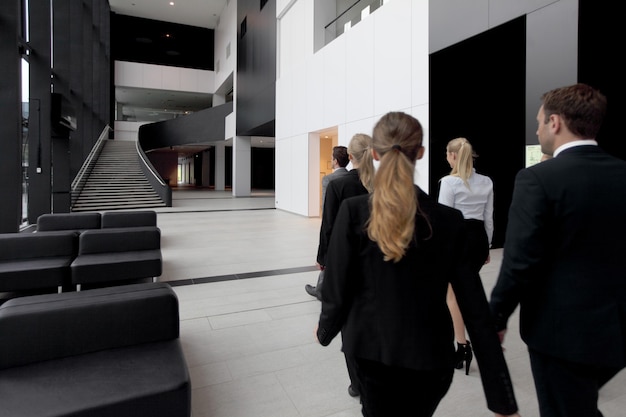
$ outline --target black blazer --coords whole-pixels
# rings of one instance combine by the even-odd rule
[[[317,261],[320,265],[324,266],[326,253],[334,222],[341,203],[346,198],[369,193],[360,180],[357,169],[352,169],[343,176],[334,179],[330,182],[326,191],[326,198],[323,205],[322,218],[318,248]]]
[[[491,294],[490,305],[499,328],[505,328],[508,318],[520,303],[520,334],[529,347],[549,355],[580,363],[623,367],[626,362],[626,161],[612,157],[596,146],[579,146],[565,150],[556,157],[522,170],[517,174],[509,214],[501,269],[498,280]]]
[[[404,258],[397,263],[385,262],[378,246],[368,238],[365,226],[370,214],[368,194],[346,199],[340,207],[331,237],[327,259],[321,312],[317,336],[322,345],[328,345],[341,330],[344,351],[352,356],[381,362],[387,365],[418,370],[446,369],[454,367],[454,339],[452,322],[446,301],[448,283],[452,284],[470,335],[479,365],[489,409],[509,415],[517,410],[509,375],[491,317],[480,277],[469,269],[465,247],[466,238],[461,211],[441,205],[415,186],[420,206],[430,222],[432,232],[422,216],[417,215],[415,237]]]

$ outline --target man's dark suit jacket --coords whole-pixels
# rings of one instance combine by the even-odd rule
[[[327,192],[327,188],[329,183],[334,180],[342,177],[348,174],[349,171],[344,167],[340,167],[335,170],[331,173],[326,175],[322,178],[322,207],[324,207],[325,197]]]
[[[341,330],[344,352],[354,357],[377,361],[387,365],[417,370],[452,369],[454,365],[454,336],[451,317],[446,302],[448,283],[452,284],[468,330],[481,371],[480,373],[490,409],[505,414],[510,414],[517,410],[508,372],[479,275],[470,270],[465,248],[466,238],[461,211],[441,205],[416,187],[414,188],[421,208],[430,223],[430,228],[421,215],[416,216],[415,236],[404,257],[398,262],[385,261],[377,244],[369,239],[365,227],[370,215],[369,194],[348,198],[341,204],[330,240],[322,299],[322,308],[317,335],[321,345],[328,345]]]
[[[326,197],[322,212],[322,218],[318,248],[317,261],[320,265],[325,265],[325,257],[328,247],[328,245],[334,222],[341,203],[346,198],[369,193],[360,180],[357,169],[352,169],[344,175],[331,181],[326,191]]]
[[[626,161],[612,157],[595,145],[566,149],[556,157],[520,171],[517,176],[509,214],[501,269],[498,280],[492,292],[490,304],[499,329],[506,327],[506,321],[520,303],[520,330],[522,338],[529,347],[545,354],[579,363],[623,367],[626,362]]]

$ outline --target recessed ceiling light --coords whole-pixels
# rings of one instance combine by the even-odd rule
[[[169,4],[170,6],[174,6],[176,4],[172,1],[170,1]]]

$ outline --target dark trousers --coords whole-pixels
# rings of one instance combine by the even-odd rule
[[[529,348],[531,366],[537,394],[541,417],[601,417],[602,415],[597,407],[599,389],[603,386],[619,372],[622,368],[614,367],[601,367],[570,362],[541,353]]]
[[[466,227],[468,238],[468,250],[472,265],[472,270],[479,272],[489,255],[489,242],[483,221],[474,219],[466,219],[464,223]]]
[[[362,413],[364,417],[429,417],[433,415],[438,405],[450,387],[453,375],[453,369],[439,370],[427,370],[421,371],[387,366],[379,362],[356,358],[361,390]]]
[[[360,384],[358,376],[357,367],[357,363],[354,357],[344,352],[346,363],[351,385],[354,391],[360,393]]]

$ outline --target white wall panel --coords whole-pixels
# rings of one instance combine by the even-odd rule
[[[357,120],[369,117],[374,113],[374,91],[371,87],[374,79],[374,19],[370,18],[360,23],[345,34],[346,42],[346,49],[345,53],[346,65],[346,120]]]
[[[323,109],[326,104],[324,101],[324,86],[323,65],[326,55],[324,49],[307,61],[306,70],[306,101],[307,105],[305,110],[306,114],[306,124],[305,131],[315,131],[325,127],[323,117],[324,113]],[[295,127],[296,131],[299,131],[298,127]]]
[[[228,114],[225,119],[225,135],[224,139],[227,139],[234,138],[236,133],[236,117],[235,112],[231,112],[233,113]]]
[[[489,0],[431,0],[429,3],[429,28],[430,32],[429,49],[430,53],[432,53],[482,32],[489,28]]]
[[[288,211],[293,211],[292,204],[293,194],[291,190],[291,184],[290,175],[293,165],[292,154],[291,150],[293,139],[291,138],[278,139],[278,137],[275,142],[275,157],[277,162],[281,162],[275,164],[275,202],[276,208]]]
[[[276,115],[281,114],[280,118],[277,117],[275,123],[275,134],[277,138],[283,138],[293,135],[293,129],[292,127],[293,117],[291,110],[292,96],[292,90],[293,74],[289,73],[282,77],[276,81]]]
[[[325,48],[325,60],[320,67],[323,77],[323,121],[324,127],[337,125],[338,121],[345,121],[346,109],[346,37],[343,36],[336,39]]]
[[[429,140],[429,107],[427,103],[423,105],[419,105],[414,107],[409,111],[407,113],[418,119],[424,131],[423,144],[425,148],[425,152],[423,158],[417,161],[414,174],[414,182],[427,193],[430,193],[429,188],[429,168],[430,154],[428,146]]]
[[[378,119],[371,116],[369,117],[352,121],[345,124],[345,134],[346,140],[345,147],[354,135],[358,133],[366,134],[371,136],[373,132],[373,128],[375,124]]]
[[[302,62],[292,74],[291,96],[290,101],[286,103],[289,108],[289,113],[291,116],[291,130],[292,134],[300,134],[306,132],[307,120],[307,115],[309,112],[310,103],[307,99],[307,74],[308,70],[305,62]]]
[[[219,25],[214,32],[214,62],[219,61],[219,70],[216,74],[214,83],[216,87],[221,86],[230,74],[234,73],[236,69],[237,43],[237,31],[238,25],[236,17],[237,9],[237,0],[227,2],[226,6],[220,15]],[[227,57],[227,50],[230,46],[230,55]]]
[[[307,161],[308,171],[307,175],[308,179],[308,197],[307,195],[308,206],[305,214],[308,216],[320,216],[321,197],[320,162],[320,135],[317,133],[309,133],[307,142],[308,146],[307,153],[308,157]]]
[[[375,31],[374,48],[375,52],[374,71],[374,112],[379,114],[410,107],[411,103],[412,58],[411,31],[412,23],[411,0],[396,0],[386,4],[369,17],[375,19]]]
[[[308,154],[309,150],[309,146],[308,135],[300,135],[294,137],[291,149],[291,158],[294,162],[292,165],[292,169],[289,173],[290,188],[292,193],[292,211],[305,216],[309,216],[309,169],[311,161]],[[319,150],[317,156],[311,156],[315,161],[319,161]]]
[[[214,93],[214,72],[212,71],[138,63],[122,61],[115,61],[115,86],[124,87],[133,87],[195,92]]]
[[[181,76],[183,72],[181,68],[165,66],[160,68],[162,81],[161,88],[169,90],[181,90]],[[156,71],[160,70],[155,68],[155,72]]]
[[[412,47],[411,62],[412,70],[411,86],[412,96],[412,105],[416,105],[428,103],[429,99],[429,56],[428,51],[429,39],[428,8],[429,0],[418,0],[413,3],[412,12],[412,30],[411,37]]]
[[[162,72],[160,66],[148,64],[141,64],[143,77],[141,86],[144,88],[148,88],[163,89]]]
[[[123,61],[115,61],[115,86],[133,86],[138,87],[142,86],[143,82],[143,68],[142,64],[134,63]]]
[[[489,3],[488,14],[489,28],[492,28],[516,18],[525,14],[527,14],[544,7],[552,3],[558,2],[560,0],[526,0],[522,1],[518,0],[490,0]]]

